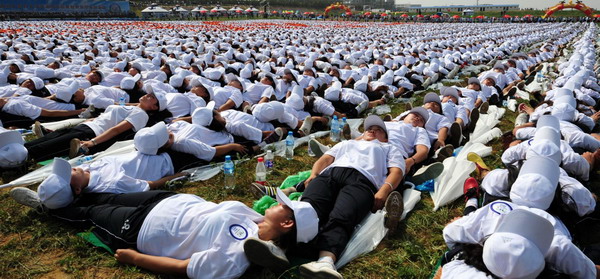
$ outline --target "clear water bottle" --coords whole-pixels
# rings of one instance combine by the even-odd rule
[[[339,141],[339,123],[338,119],[336,115],[334,115],[331,122],[330,127],[330,139],[335,142]]]
[[[541,72],[537,72],[535,78],[536,82],[540,83],[543,82],[544,77]]]
[[[255,178],[256,183],[263,185],[267,184],[266,183],[266,168],[265,166],[263,157],[259,157],[257,161],[256,169]]]
[[[274,167],[274,155],[272,151],[270,150],[268,150],[265,157],[265,166],[267,170],[268,173],[271,173]]]
[[[87,156],[83,156],[78,159],[77,164],[78,165],[86,164],[87,163],[93,160],[93,156],[89,155]]]
[[[123,96],[122,95],[119,99],[119,105],[121,106],[125,106],[125,97]]]
[[[289,130],[288,135],[285,141],[286,142],[285,157],[288,160],[292,160],[294,155],[294,142],[295,140],[291,131],[290,132]]]
[[[338,136],[340,140],[346,140],[346,138],[341,136],[341,134],[346,124],[347,126],[347,119],[346,117],[342,117],[342,123],[341,123],[339,128],[340,132],[339,131],[339,136]]]
[[[235,177],[234,170],[235,168],[230,155],[226,155],[228,156],[225,156],[225,161],[223,169],[224,171],[224,187],[229,190],[234,188],[235,186]]]
[[[309,141],[307,153],[310,157],[312,157],[316,156],[314,152],[312,150],[310,146],[310,142],[311,140],[315,140],[315,136],[314,135],[310,135],[309,137]]]

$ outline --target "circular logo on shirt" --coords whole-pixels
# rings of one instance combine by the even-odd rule
[[[229,227],[229,231],[232,237],[236,239],[237,240],[243,240],[247,238],[248,237],[248,233],[247,229],[242,226],[238,224],[234,224]]]
[[[492,202],[490,206],[492,211],[500,215],[506,214],[513,210],[513,209],[508,203],[500,201],[496,201],[498,202]]]

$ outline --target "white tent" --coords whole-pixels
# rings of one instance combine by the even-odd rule
[[[177,5],[171,9],[171,14],[176,15],[182,16],[186,16],[190,14],[190,11],[178,5]]]
[[[169,15],[169,11],[159,6],[155,3],[153,3],[148,7],[141,11],[143,20],[144,19],[149,18],[157,18],[168,17]]]
[[[196,16],[201,14],[208,13],[208,10],[202,6],[198,6],[192,10],[191,11],[192,15]]]

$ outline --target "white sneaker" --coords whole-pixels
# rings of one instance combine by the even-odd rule
[[[44,136],[43,130],[39,121],[35,121],[33,125],[33,126],[32,130],[34,134],[35,134],[37,138],[40,138]]]
[[[355,108],[357,112],[358,116],[359,115],[363,112],[368,108],[369,102],[370,101],[366,100],[358,104]]]
[[[252,237],[247,239],[244,243],[244,252],[249,261],[257,265],[268,268],[273,271],[281,273],[288,269],[290,265],[289,261],[285,255],[284,251],[270,241],[264,241],[257,238]]]
[[[311,129],[312,129],[313,121],[311,116],[306,116],[299,130],[306,136],[310,135]]]
[[[10,190],[10,196],[18,203],[35,209],[43,212],[43,207],[40,199],[37,192],[24,187],[16,187]]]
[[[310,139],[308,144],[309,144],[312,151],[315,155],[316,157],[320,157],[324,155],[330,148],[329,147],[322,144],[316,140],[314,139]]]
[[[301,265],[299,268],[301,278],[320,279],[343,279],[343,276],[336,270],[334,265],[326,262],[318,262],[314,261],[309,263]]]

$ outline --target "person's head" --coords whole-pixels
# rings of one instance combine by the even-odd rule
[[[155,124],[155,125],[141,129],[135,134],[134,139],[134,145],[138,152],[142,154],[151,155],[156,155],[160,153],[161,149],[164,149],[170,147],[174,138],[172,133],[169,132],[164,122],[159,122]]]
[[[201,84],[194,86],[190,91],[190,92],[203,99],[206,103],[210,102],[211,98],[209,90],[205,87],[202,85]]]
[[[272,77],[270,76],[266,76],[264,77],[259,81],[263,84],[268,85],[274,88],[275,87],[275,83]]]
[[[5,130],[0,128],[0,169],[6,169],[19,167],[23,165],[26,161],[28,156],[28,150],[24,146],[24,141],[21,135],[18,131],[12,130]]]
[[[84,89],[83,88],[79,88],[73,95],[71,99],[71,103],[79,104],[83,103],[83,102],[85,99]]]
[[[234,80],[232,80],[227,83],[227,85],[228,85],[235,88],[240,89],[238,90],[243,91],[243,87],[240,81],[236,79]]]
[[[590,171],[592,171],[598,169],[600,166],[600,149],[598,149],[594,152],[584,152],[581,156],[589,163],[590,167]]]
[[[277,201],[279,204],[266,210],[263,222],[259,223],[259,237],[263,240],[279,240],[279,244],[287,244],[280,241],[282,237],[286,236],[287,240],[294,243],[299,242],[307,243],[317,235],[319,219],[317,213],[309,203],[300,201],[292,201],[279,189],[277,189]]]
[[[102,81],[104,76],[103,75],[99,70],[92,70],[86,75],[86,79],[93,85],[96,85]]]
[[[439,97],[436,93],[430,92],[425,95],[423,102],[423,107],[432,111],[435,113],[442,114],[442,110],[441,101]]]
[[[468,82],[467,89],[469,89],[477,91],[481,91],[481,84],[479,80],[476,77],[472,77],[468,79]]]
[[[429,115],[428,111],[425,108],[421,107],[415,107],[417,108],[413,108],[403,119],[403,123],[410,124],[415,127],[424,127],[428,119]]]
[[[494,233],[484,241],[482,255],[484,265],[492,274],[501,278],[536,278],[543,270],[545,266],[545,256],[551,244],[554,237],[554,227],[547,219],[528,210],[524,209],[516,209],[512,210],[508,204],[504,203],[500,203],[495,207],[501,207],[510,211],[500,222]]]
[[[49,209],[56,209],[68,206],[73,200],[75,196],[80,194],[87,187],[89,180],[89,173],[87,173],[80,168],[72,168],[68,161],[61,158],[55,158],[52,167],[52,173],[38,186],[38,195],[42,203]]]
[[[459,97],[458,92],[458,90],[452,87],[442,87],[440,90],[440,94],[443,96],[441,102],[444,103],[451,101],[455,104],[458,104]]]
[[[495,77],[491,76],[489,76],[483,80],[482,84],[486,86],[494,87],[496,85],[496,81]]]
[[[315,76],[314,71],[310,68],[308,68],[303,71],[303,75],[314,77]]]
[[[370,115],[365,119],[364,124],[364,134],[363,139],[369,141],[374,140],[378,140],[381,142],[387,142],[388,140],[387,129],[382,119],[378,116],[374,115]]]
[[[154,111],[161,111],[165,110],[167,106],[167,102],[165,94],[160,92],[155,92],[150,84],[144,86],[146,94],[139,99],[139,105],[143,110],[147,112]]]
[[[291,70],[287,69],[285,69],[282,78],[285,82],[291,82],[295,79],[293,74]]]

